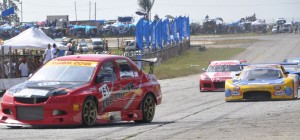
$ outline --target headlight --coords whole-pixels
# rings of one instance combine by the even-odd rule
[[[65,95],[69,93],[68,91],[64,90],[60,90],[58,91],[54,91],[52,95],[54,96]]]
[[[273,87],[275,88],[274,89],[278,91],[279,90],[281,89],[281,86],[277,85]]]
[[[241,90],[240,89],[240,87],[238,86],[236,86],[232,89],[235,91]]]
[[[202,74],[201,77],[201,79],[206,80],[210,80],[209,76],[206,74]]]

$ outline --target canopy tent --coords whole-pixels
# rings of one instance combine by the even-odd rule
[[[9,30],[13,28],[13,27],[6,23],[6,24],[0,26],[0,30]]]
[[[41,29],[35,28],[33,27],[26,30],[18,35],[14,37],[9,40],[5,41],[3,45],[4,46],[4,50],[7,51],[9,48],[10,47],[13,49],[46,49],[48,44],[52,44],[55,43],[58,47],[60,49],[65,50],[68,48],[61,44],[56,42],[45,34]]]

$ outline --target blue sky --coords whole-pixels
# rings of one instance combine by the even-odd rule
[[[192,22],[201,22],[207,14],[211,18],[222,17],[226,23],[230,23],[239,20],[240,18],[252,15],[256,12],[257,18],[264,19],[269,23],[275,21],[279,17],[283,17],[290,21],[295,20],[300,22],[300,0],[208,0],[156,0],[152,12],[152,16],[157,14],[161,17],[167,15],[171,15],[175,16],[184,15],[190,16]],[[77,6],[77,20],[89,20],[89,0],[21,0],[23,3],[23,21],[44,21],[47,15],[69,15],[69,20],[75,20],[75,1]],[[140,18],[134,13],[138,10],[137,0],[91,0],[92,6],[91,19],[95,19],[95,1],[96,3],[96,19],[115,19],[119,16],[134,16]]]

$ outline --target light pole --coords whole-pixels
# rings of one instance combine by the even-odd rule
[[[23,14],[22,1],[19,2],[21,6],[21,24],[23,21]]]

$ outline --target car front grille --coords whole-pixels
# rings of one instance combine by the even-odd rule
[[[243,95],[244,100],[245,99],[256,100],[270,100],[271,98],[271,93],[266,91],[247,91],[249,92],[245,92]]]
[[[29,98],[19,97],[15,97],[15,101],[20,103],[29,104],[34,104],[43,103],[47,101],[48,99],[48,97],[38,98]]]
[[[35,120],[43,120],[44,118],[44,111],[43,107],[38,107],[40,106],[34,107],[30,107],[18,106],[16,107],[17,113],[17,119],[20,120],[26,120],[30,121]]]
[[[204,86],[206,88],[211,88],[211,84],[205,83]]]
[[[215,88],[225,88],[225,82],[215,82],[213,83]]]

